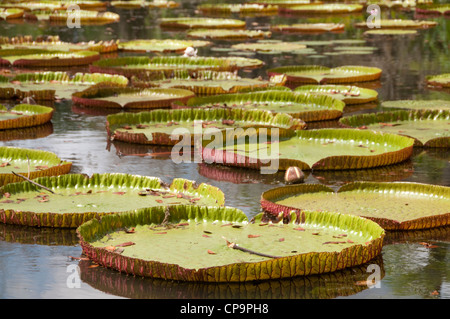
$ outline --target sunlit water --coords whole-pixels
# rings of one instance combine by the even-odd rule
[[[374,289],[357,283],[368,279],[367,265],[334,274],[248,285],[212,285],[177,283],[126,276],[111,270],[92,266],[89,262],[74,260],[68,256],[81,257],[81,250],[74,230],[31,229],[24,227],[0,225],[0,298],[207,298],[272,298],[277,299],[342,298],[450,298],[449,228],[404,234],[388,234],[380,260],[375,261],[382,271],[381,281]],[[264,176],[257,172],[195,163],[175,164],[167,155],[168,149],[108,142],[105,127],[105,113],[98,114],[72,107],[70,100],[53,104],[56,110],[48,135],[35,139],[30,138],[1,142],[0,145],[24,147],[52,151],[65,160],[74,162],[72,172],[88,174],[114,172],[156,176],[169,183],[176,176],[211,184],[222,189],[226,196],[226,205],[241,209],[250,217],[258,213],[261,192],[284,184],[282,173]],[[433,18],[440,23],[437,28],[421,31],[416,38],[389,39],[382,41],[367,41],[366,45],[379,48],[371,55],[322,55],[320,46],[315,56],[285,53],[271,55],[258,53],[252,56],[266,61],[264,68],[242,73],[242,76],[265,76],[265,70],[270,67],[295,64],[320,64],[331,67],[348,64],[380,67],[383,71],[382,79],[370,87],[378,91],[380,100],[417,99],[449,99],[450,94],[426,88],[424,80],[427,75],[450,72],[448,37],[450,33],[450,19]],[[80,29],[50,26],[43,22],[25,24],[0,22],[0,35],[5,36],[32,35],[59,35],[63,41],[107,40],[114,39],[126,40],[152,38],[184,38],[184,31],[170,32],[158,28],[158,18],[182,15],[193,15],[197,2],[185,1],[179,9],[137,10],[109,9],[121,14],[121,22],[102,26],[84,26]],[[307,172],[306,183],[322,183],[336,188],[349,181],[408,181],[450,186],[450,152],[446,151],[417,149],[410,161],[382,169],[353,172]],[[313,35],[291,35],[273,34],[272,39],[293,40],[363,39],[362,31],[352,26],[365,18],[361,15],[326,17],[327,22],[346,23],[346,33]],[[271,17],[246,18],[248,28],[262,27],[267,29],[268,25],[307,21],[303,18]],[[345,115],[380,111],[378,103],[349,109]],[[228,52],[199,48],[199,55],[220,55]],[[391,17],[412,18],[414,14],[391,11]],[[234,42],[218,41],[213,48],[230,46]],[[150,153],[167,153],[159,158],[152,156],[141,156]],[[421,242],[435,243],[435,248],[426,248]],[[73,265],[80,265],[79,272],[74,273]]]

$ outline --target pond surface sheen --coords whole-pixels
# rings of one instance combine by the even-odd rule
[[[387,234],[381,256],[371,263],[379,266],[381,280],[376,287],[370,288],[364,283],[372,272],[367,265],[331,274],[252,284],[193,284],[169,282],[127,276],[111,270],[92,266],[90,262],[71,258],[81,256],[81,250],[74,230],[38,229],[0,224],[0,299],[29,298],[82,298],[93,299],[112,298],[191,299],[195,298],[288,299],[351,298],[383,299],[388,298],[450,298],[450,227],[416,232]],[[174,163],[170,158],[170,149],[162,147],[149,147],[117,142],[108,143],[105,127],[106,112],[83,109],[72,105],[70,101],[59,101],[53,105],[56,110],[51,125],[44,126],[39,132],[31,131],[21,139],[10,140],[0,132],[0,145],[33,148],[52,151],[65,160],[74,162],[72,172],[85,174],[117,172],[161,177],[167,183],[177,176],[208,183],[223,189],[226,197],[226,205],[242,209],[250,218],[259,212],[261,192],[283,184],[283,174],[262,175],[258,172],[196,163]],[[439,23],[437,27],[419,31],[417,36],[379,38],[365,41],[363,45],[376,47],[373,53],[337,55],[327,46],[313,46],[316,54],[302,53],[255,54],[250,56],[263,60],[267,65],[258,69],[241,71],[241,76],[266,78],[265,69],[279,66],[298,64],[320,64],[330,67],[350,64],[380,67],[384,73],[379,81],[364,85],[379,92],[379,101],[407,99],[450,99],[450,93],[428,89],[425,84],[426,75],[450,72],[450,19],[431,18]],[[108,8],[121,15],[121,22],[100,26],[83,26],[79,29],[70,29],[65,26],[52,26],[44,22],[14,23],[0,22],[0,36],[41,35],[59,35],[61,40],[75,42],[94,40],[169,38],[183,39],[186,31],[169,31],[159,28],[159,19],[165,17],[194,16],[196,6],[206,1],[184,1],[178,9],[150,9],[128,10]],[[385,168],[347,172],[306,172],[306,183],[320,183],[336,188],[350,181],[408,181],[450,186],[450,152],[443,150],[426,150],[416,149],[410,161]],[[271,40],[300,41],[366,39],[362,34],[364,30],[354,28],[354,23],[364,21],[366,14],[328,16],[314,18],[276,16],[238,18],[246,19],[248,29],[268,29],[269,24],[284,24],[308,22],[323,22],[346,23],[346,32],[302,35],[273,33]],[[213,46],[199,48],[198,55],[228,55],[226,48],[237,42],[215,41]],[[380,102],[346,108],[345,115],[381,111]],[[414,18],[414,13],[382,9],[383,16],[391,18]],[[316,124],[317,127],[334,127],[336,122]],[[422,242],[433,243],[433,248],[425,247]],[[84,67],[74,71],[88,71]],[[10,101],[1,103],[12,105]]]

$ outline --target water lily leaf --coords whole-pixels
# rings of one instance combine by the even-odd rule
[[[116,173],[118,174],[95,174],[90,177],[80,174],[68,174],[60,176],[43,177],[32,180],[53,190],[55,194],[47,192],[40,194],[36,192],[41,190],[36,186],[28,182],[24,182],[9,184],[0,189],[0,194],[10,193],[8,200],[13,200],[14,203],[3,204],[0,213],[0,220],[7,224],[19,224],[31,226],[75,228],[90,219],[115,212],[133,212],[137,209],[155,206],[183,205],[188,206],[193,205],[224,206],[224,194],[220,189],[203,183],[199,185],[192,181],[180,178],[174,179],[170,185],[166,185],[159,178]],[[177,197],[167,197],[172,193]],[[136,227],[135,234],[140,232]],[[130,238],[124,242],[131,241]]]
[[[47,10],[67,10],[70,5],[77,5],[83,10],[105,10],[107,6],[106,2],[101,1],[91,0],[65,0],[61,1],[47,0],[42,1],[7,1],[1,4],[0,3],[0,7],[6,8],[11,7],[15,8],[19,8],[26,11]]]
[[[379,21],[381,29],[426,29],[430,28],[435,27],[438,23],[434,21],[416,20],[400,19],[381,19]],[[355,24],[356,27],[363,28],[368,28],[367,22],[360,22]]]
[[[329,68],[324,66],[312,65],[300,65],[298,66],[287,66],[270,69],[267,71],[269,75],[284,74],[287,76],[287,82],[293,85],[306,84],[332,84],[347,83],[371,81],[378,80],[381,76],[382,70],[376,67],[356,66],[342,66],[334,68]]]
[[[450,4],[421,4],[416,6],[415,10],[416,14],[425,15],[450,15]]]
[[[0,19],[5,20],[20,19],[23,17],[24,11],[24,10],[17,8],[0,8]]]
[[[450,73],[445,73],[443,74],[434,75],[430,76],[427,76],[426,80],[428,85],[436,87],[450,88]]]
[[[437,227],[448,225],[449,219],[450,187],[439,186],[416,183],[400,182],[379,183],[375,182],[352,182],[343,186],[337,191],[323,185],[303,184],[272,189],[263,193],[261,199],[261,207],[270,214],[277,216],[280,212],[289,215],[292,210],[319,210],[337,212],[344,214],[356,215],[373,220],[386,230],[413,230]]]
[[[13,174],[12,172],[28,177],[32,179],[43,176],[49,176],[66,174],[70,171],[72,164],[71,162],[62,161],[57,155],[51,152],[30,149],[11,147],[0,147],[0,163],[6,163],[10,164],[0,167],[0,185],[5,185],[9,183],[21,182],[23,179]],[[44,164],[47,168],[43,169]]]
[[[192,91],[198,96],[223,94],[230,93],[235,93],[247,90],[253,90],[259,88],[263,88],[282,87],[286,81],[285,75],[271,77],[268,81],[257,78],[243,78],[232,72],[200,71],[175,71],[168,79],[164,76],[159,80],[153,77],[152,81],[145,81],[133,78],[132,80],[133,86],[142,87],[180,88]]]
[[[63,99],[71,99],[72,94],[98,84],[107,84],[111,86],[123,87],[127,86],[129,81],[126,77],[118,75],[103,74],[97,73],[77,73],[72,76],[66,72],[49,72],[23,73],[17,75],[10,80],[4,81],[0,80],[0,99],[18,99],[22,100],[26,97],[31,97],[37,101],[47,100],[52,101],[56,98]]]
[[[53,115],[54,109],[46,106],[24,104],[20,104],[8,110],[5,106],[0,105],[0,130],[9,129],[13,129],[29,127],[41,125],[46,123],[50,121]]]
[[[279,12],[283,14],[327,14],[334,13],[332,14],[349,13],[362,12],[363,6],[358,4],[331,3],[333,4],[310,4],[294,6],[286,7],[280,7]]]
[[[291,115],[295,118],[299,118],[306,122],[320,121],[339,118],[342,114],[345,104],[343,102],[328,96],[322,96],[306,94],[297,94],[290,91],[270,90],[269,91],[229,94],[193,98],[188,100],[185,106],[196,108],[238,108],[267,110],[276,113],[282,113]]]
[[[444,100],[394,100],[392,101],[382,101],[381,105],[383,108],[404,109],[409,109],[413,110],[422,109],[426,110],[429,109],[450,109],[450,101]]]
[[[244,29],[246,25],[245,21],[234,19],[211,18],[193,17],[183,17],[179,18],[162,18],[161,21],[160,26],[164,28],[179,28],[183,29],[202,28],[208,28],[212,29],[216,28],[221,29]]]
[[[72,100],[74,104],[81,105],[87,107],[115,108],[124,109],[144,109],[165,108],[169,108],[173,102],[178,102],[183,103],[196,95],[193,92],[182,89],[171,88],[167,89],[163,88],[138,88],[124,87],[122,88],[107,86],[96,85],[89,88],[83,91],[77,92],[72,95]]]
[[[306,45],[293,42],[278,42],[276,46],[269,42],[254,42],[252,43],[243,43],[232,45],[231,48],[237,50],[253,51],[260,52],[293,52],[291,51],[306,49]]]
[[[374,114],[364,114],[345,117],[340,119],[340,123],[347,127],[359,127],[364,126],[366,129],[380,131],[407,136],[415,139],[415,146],[424,147],[450,147],[450,110],[416,110],[414,111],[400,110],[389,112],[382,112]]]
[[[249,0],[246,2],[250,4],[269,5],[275,5],[279,7],[280,8],[303,5],[307,5],[311,4],[311,0]],[[315,4],[320,4],[323,2],[321,1],[314,1]]]
[[[270,28],[271,31],[276,32],[298,32],[300,33],[333,32],[343,31],[345,28],[345,24],[333,23],[295,23],[297,24],[285,25],[287,24],[272,25]]]
[[[101,58],[98,52],[90,51],[79,51],[75,52],[59,51],[36,49],[0,49],[0,66],[29,67],[59,67],[74,66],[87,65]]]
[[[416,35],[418,34],[417,30],[413,30],[393,29],[380,29],[382,30],[376,29],[378,30],[369,30],[364,32],[365,37],[366,36],[401,36]]]
[[[366,130],[344,129],[320,129],[316,130],[297,130],[295,135],[286,139],[280,139],[279,143],[263,144],[254,141],[228,146],[221,147],[216,145],[203,147],[203,158],[205,162],[258,169],[263,168],[271,168],[273,164],[280,170],[285,170],[291,166],[297,166],[303,170],[338,170],[371,168],[399,163],[409,158],[412,154],[414,140],[403,136]]]
[[[202,4],[197,6],[197,9],[205,15],[212,14],[229,14],[238,13],[242,15],[273,15],[278,13],[278,6],[274,5],[261,5],[257,4],[241,3],[229,4],[223,3],[225,4]]]
[[[370,89],[363,88],[355,86],[333,85],[304,85],[296,88],[293,92],[316,94],[321,94],[328,95],[334,98],[342,100],[346,105],[367,103],[369,102],[376,101],[378,97],[378,92],[374,90]]]
[[[166,53],[171,52],[184,52],[187,47],[193,47],[195,43],[187,40],[167,39],[140,39],[138,40],[133,40],[125,42],[121,42],[119,46],[121,51],[130,52],[162,52]]]
[[[180,3],[176,2],[177,1],[157,0],[150,1],[142,0],[132,0],[130,1],[112,1],[111,0],[110,5],[117,8],[126,9],[150,8],[176,8],[180,6]]]
[[[65,24],[72,19],[79,18],[80,23],[84,25],[103,25],[112,23],[116,23],[120,21],[120,15],[116,13],[112,12],[105,11],[83,10],[78,10],[73,13],[67,10],[32,10],[34,11],[24,13],[27,19],[32,19],[42,21],[48,21],[53,24],[60,25]]]
[[[226,139],[230,134],[231,138],[237,137],[236,128],[278,128],[280,136],[287,136],[292,134],[295,129],[304,129],[306,125],[303,121],[291,117],[285,114],[281,114],[275,115],[270,112],[257,110],[231,109],[181,109],[179,110],[160,110],[148,112],[132,113],[120,113],[107,116],[107,128],[108,134],[112,139],[134,143],[145,144],[172,145],[179,143],[181,139],[176,130],[183,130],[183,132],[189,132],[191,141],[195,141],[195,136],[203,137],[205,129],[210,129],[223,131]]]
[[[383,229],[372,221],[355,216],[328,213],[318,214],[311,212],[303,212],[300,219],[305,231],[300,234],[293,228],[298,227],[295,214],[289,223],[271,223],[274,227],[259,227],[263,219],[262,213],[249,222],[243,211],[228,207],[221,208],[192,206],[170,206],[167,211],[158,207],[141,210],[133,214],[114,214],[102,217],[101,221],[92,220],[77,228],[84,254],[99,264],[133,275],[171,280],[201,282],[236,282],[257,281],[331,272],[366,262],[380,254],[383,239],[385,235]],[[355,242],[336,245],[323,245],[323,241],[332,240],[332,235],[346,233]],[[136,244],[126,248],[119,254],[108,250],[106,247],[125,241],[132,241]],[[127,234],[120,229],[131,226],[139,230],[134,234]],[[181,228],[175,226],[182,220],[190,224]],[[167,233],[163,236],[155,234],[155,227]],[[248,234],[260,233],[260,238],[248,238]],[[202,236],[204,230],[212,231],[210,237]],[[322,236],[313,236],[312,233],[318,230],[322,231]],[[231,223],[240,228],[220,227]],[[167,224],[161,224],[161,219],[168,215]]]
[[[208,29],[193,29],[186,32],[187,36],[191,38],[211,39],[230,40],[256,39],[262,39],[271,36],[271,32],[267,31],[257,30],[246,30],[214,29],[212,30]]]

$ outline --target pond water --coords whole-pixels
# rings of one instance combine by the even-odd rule
[[[381,270],[379,285],[371,288],[361,283],[371,274],[369,265],[321,276],[313,276],[254,284],[218,285],[176,283],[128,276],[72,258],[81,256],[81,250],[74,230],[38,229],[0,224],[0,299],[27,298],[84,298],[93,299],[112,298],[189,299],[193,298],[290,299],[351,298],[381,299],[386,298],[450,298],[450,228],[446,227],[432,230],[402,233],[388,232],[381,256],[371,263],[378,265]],[[113,172],[156,176],[168,182],[177,176],[220,187],[226,195],[226,205],[241,209],[250,217],[260,212],[260,196],[263,191],[283,184],[283,173],[261,176],[258,172],[196,163],[175,164],[167,155],[168,150],[160,147],[148,147],[108,141],[105,128],[105,113],[73,107],[71,101],[58,101],[53,104],[55,111],[51,125],[45,126],[37,139],[26,135],[24,139],[0,141],[0,145],[40,149],[53,152],[63,159],[74,162],[72,172],[87,174]],[[324,47],[316,47],[316,55],[287,52],[276,54],[255,54],[251,56],[265,61],[264,67],[252,70],[241,71],[241,76],[266,78],[266,69],[277,66],[300,64],[319,64],[331,67],[343,65],[362,65],[380,67],[383,71],[381,79],[368,85],[379,93],[379,102],[346,109],[345,115],[381,111],[380,101],[407,99],[450,99],[450,93],[427,88],[424,80],[427,75],[450,72],[450,19],[441,17],[428,19],[438,22],[437,27],[420,31],[416,37],[397,37],[371,41],[362,36],[363,30],[355,28],[353,24],[366,20],[365,13],[314,18],[281,16],[246,17],[232,16],[245,20],[249,29],[261,28],[267,31],[269,25],[324,21],[346,24],[345,32],[308,35],[274,33],[270,39],[288,41],[346,39],[365,39],[364,46],[377,47],[371,54],[348,55],[324,55]],[[185,31],[167,31],[159,27],[159,18],[197,15],[196,6],[206,1],[184,1],[178,9],[147,9],[129,10],[108,8],[121,16],[121,22],[100,26],[83,26],[79,29],[70,29],[65,26],[52,26],[45,22],[15,23],[0,22],[0,36],[39,35],[59,35],[61,40],[75,42],[93,40],[171,38],[184,39]],[[320,183],[336,188],[350,181],[407,181],[450,186],[450,150],[415,150],[411,159],[404,163],[380,169],[345,172],[307,172],[306,183]],[[228,55],[228,51],[222,49],[238,42],[215,41],[212,46],[199,48],[198,54],[204,56]],[[414,13],[383,9],[382,16],[394,18],[414,18]],[[425,241],[434,244],[435,248],[428,248],[420,243]],[[334,127],[337,123],[329,122],[324,127]],[[12,105],[10,101],[3,101],[4,105]],[[81,72],[88,69],[76,68]],[[74,270],[77,264],[80,272]]]

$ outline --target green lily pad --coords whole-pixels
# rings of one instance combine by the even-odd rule
[[[427,15],[450,15],[450,4],[431,4],[426,5],[420,5],[416,6],[415,10],[416,14]]]
[[[72,95],[72,100],[74,104],[81,105],[85,107],[115,108],[124,109],[144,109],[169,108],[173,102],[183,102],[195,96],[193,92],[182,89],[171,88],[167,89],[161,88],[131,88],[133,87],[120,88],[108,86],[93,86],[83,91],[77,92]]]
[[[301,44],[293,42],[294,43],[286,42],[279,42],[275,45],[269,42],[255,42],[251,43],[243,43],[232,45],[231,48],[237,50],[251,51],[262,52],[293,52],[291,51],[306,49],[306,45]]]
[[[324,66],[314,65],[300,65],[296,66],[286,66],[270,69],[267,71],[270,76],[278,74],[285,74],[287,77],[287,82],[293,85],[308,84],[332,84],[347,83],[371,81],[378,80],[381,76],[382,70],[376,67],[356,66],[342,66],[334,68],[329,68]]]
[[[343,101],[346,105],[367,103],[369,102],[376,101],[378,97],[378,92],[374,90],[370,89],[363,88],[355,86],[333,85],[303,85],[305,86],[300,86],[295,89],[294,88],[294,92],[316,94],[321,94],[328,95],[332,97]]]
[[[428,109],[432,110],[437,109],[446,109],[444,110],[450,109],[450,101],[444,100],[395,100],[391,101],[384,101],[380,104],[383,108],[404,109],[416,110],[421,109],[427,110]]]
[[[374,182],[352,182],[343,186],[336,192],[331,188],[318,184],[303,184],[272,189],[262,194],[261,201],[262,208],[269,213],[278,216],[279,213],[290,214],[292,210],[320,210],[360,216],[375,221],[386,230],[411,230],[431,228],[448,225],[449,219],[450,191],[449,187],[415,183],[399,182],[380,183]]]
[[[234,19],[211,18],[195,17],[183,17],[179,18],[162,18],[160,24],[161,27],[170,28],[179,28],[183,29],[202,28],[208,28],[215,29],[213,28],[224,29],[244,29],[246,25],[245,21]]]
[[[29,67],[59,67],[76,66],[87,65],[101,58],[99,53],[94,51],[80,51],[74,52],[33,49],[0,49],[0,66]]]
[[[380,29],[382,30],[376,29],[378,30],[369,30],[364,32],[365,37],[366,36],[401,36],[416,35],[418,34],[417,30],[413,30],[393,29]]]
[[[381,19],[379,21],[381,29],[426,29],[434,27],[437,25],[437,22],[433,21],[418,20],[398,19]],[[356,27],[364,28],[368,28],[367,22],[360,22],[355,24]]]
[[[413,111],[403,110],[388,112],[382,112],[374,114],[364,114],[345,117],[340,119],[340,123],[347,127],[356,127],[385,132],[407,136],[415,139],[415,146],[424,147],[450,147],[450,110],[417,110]]]
[[[52,227],[77,227],[88,220],[110,213],[131,212],[138,209],[156,206],[181,205],[193,205],[224,206],[224,194],[217,188],[203,183],[199,185],[192,181],[180,178],[174,179],[170,185],[164,184],[159,178],[125,174],[95,174],[90,177],[80,174],[67,174],[62,176],[36,178],[35,182],[50,189],[52,193],[28,182],[9,184],[0,189],[2,208],[0,212],[0,220],[7,224],[19,224],[31,226]]]
[[[49,176],[67,174],[71,170],[72,163],[61,160],[57,155],[51,152],[38,150],[12,147],[0,147],[0,186],[12,183],[23,181],[21,177],[14,175],[12,172],[28,177],[32,179],[43,176]]]
[[[127,9],[150,8],[176,8],[180,6],[180,3],[176,2],[177,1],[157,0],[150,1],[142,0],[132,0],[130,1],[111,1],[110,4],[111,6],[122,9]]]
[[[232,139],[239,134],[237,129],[255,128],[254,133],[257,134],[257,129],[262,128],[277,128],[280,136],[287,136],[293,134],[294,129],[305,129],[305,123],[286,114],[279,114],[275,115],[271,112],[256,110],[232,109],[180,109],[178,110],[157,110],[149,112],[112,114],[107,117],[107,130],[111,140],[118,140],[132,143],[145,144],[170,145],[175,145],[185,140],[184,134],[189,134],[189,141],[194,142],[196,137],[201,139],[207,130],[216,132],[220,131],[224,133],[225,137],[231,136]]]
[[[154,79],[154,80],[150,82],[132,78],[133,86],[142,87],[180,88],[192,91],[198,96],[207,95],[215,95],[220,94],[235,93],[247,90],[253,90],[259,88],[267,88],[283,86],[286,81],[285,75],[272,77],[268,81],[257,78],[243,78],[233,72],[199,71],[192,72],[186,71],[173,72],[175,73],[169,78],[165,78],[164,76],[159,80]]]
[[[7,7],[19,8],[26,11],[47,10],[67,10],[70,5],[77,5],[83,10],[105,10],[107,6],[106,2],[101,1],[91,0],[66,0],[60,1],[52,0],[32,1],[4,1],[0,5],[0,7],[9,8]]]
[[[249,0],[246,2],[250,4],[269,5],[275,5],[279,7],[279,8],[303,5],[308,5],[312,3],[311,0]],[[314,1],[314,3],[318,4],[323,3],[320,1]]]
[[[212,14],[229,14],[238,13],[242,15],[249,14],[268,15],[272,15],[278,13],[278,6],[274,5],[265,5],[242,3],[229,4],[225,3],[220,3],[218,4],[201,4],[197,6],[197,9],[205,15]]]
[[[264,168],[274,168],[280,170],[285,170],[291,166],[297,166],[303,170],[341,170],[371,168],[399,163],[409,158],[412,154],[414,140],[403,136],[366,130],[344,129],[320,129],[316,130],[298,130],[294,136],[287,139],[280,139],[278,143],[274,142],[266,144],[262,144],[252,141],[229,146],[209,145],[203,148],[204,162],[259,169]]]
[[[7,20],[17,19],[21,19],[23,17],[24,11],[24,10],[17,8],[0,8],[0,19]]]
[[[188,100],[185,106],[180,107],[203,108],[240,108],[266,110],[275,113],[282,113],[290,115],[295,118],[299,118],[306,122],[320,121],[339,118],[343,113],[345,103],[327,96],[321,96],[305,94],[296,94],[290,91],[275,90],[266,91],[230,94],[202,97],[196,97]]]
[[[443,74],[433,75],[431,76],[427,76],[426,80],[428,85],[436,87],[450,88],[450,73],[445,73]]]
[[[94,261],[106,267],[112,267],[119,271],[138,276],[157,278],[168,280],[202,282],[241,282],[277,279],[331,272],[367,262],[380,254],[383,239],[385,235],[383,229],[372,221],[354,216],[335,214],[317,214],[305,211],[297,221],[294,214],[292,220],[285,224],[281,222],[267,223],[260,214],[250,221],[242,211],[228,207],[221,208],[192,206],[172,206],[165,210],[157,207],[139,211],[134,214],[115,214],[102,217],[101,221],[93,220],[77,228],[84,254]],[[134,233],[127,233],[124,229],[134,229]]]
[[[125,42],[121,42],[119,46],[121,51],[130,52],[162,52],[166,53],[171,52],[183,52],[188,47],[194,46],[192,42],[186,40],[168,39],[142,39],[138,40],[133,40]]]
[[[52,72],[23,73],[17,75],[10,80],[4,81],[0,80],[0,99],[18,99],[22,100],[26,97],[31,97],[37,101],[47,100],[52,101],[56,98],[61,99],[71,99],[72,94],[76,92],[81,91],[87,88],[101,83],[119,87],[123,87],[127,86],[129,81],[126,77],[118,75],[103,74],[97,73],[77,73],[72,76],[66,72]]]
[[[77,10],[76,13],[72,13],[66,10],[57,10],[48,14],[48,19],[51,23],[60,24],[67,24],[67,21],[75,20],[75,18],[79,18],[80,23],[83,25],[101,25],[113,23],[116,23],[120,21],[120,15],[116,13],[112,12],[104,11],[82,10]],[[40,18],[45,19],[45,14]]]
[[[118,50],[118,41],[110,40],[112,41],[94,41],[73,43],[60,40],[59,36],[54,36],[38,37],[34,38],[30,36],[19,36],[15,37],[0,37],[0,49],[38,49],[50,51],[54,50],[61,51],[95,51],[101,53],[110,53]]]
[[[353,13],[357,13],[362,12],[363,6],[359,4],[353,4],[335,3],[327,4],[311,4],[294,6],[286,7],[281,7],[279,11],[284,14],[332,14]]]
[[[306,33],[315,32],[313,33],[320,32],[332,32],[343,31],[345,28],[345,24],[335,23],[295,23],[290,25],[284,24],[272,25],[270,28],[271,31],[284,32],[299,32]]]
[[[194,57],[169,56],[165,57],[124,57],[108,59],[104,59],[95,62],[90,65],[90,72],[120,74],[129,77],[135,76],[141,79],[147,80],[155,76],[157,79],[164,75],[169,78],[174,71],[185,70],[189,70],[193,71],[202,70],[229,71],[246,67],[257,67],[263,64],[262,60],[234,57],[226,58],[204,57]]]
[[[230,40],[237,39],[235,40],[250,39],[262,39],[271,36],[271,32],[259,30],[243,30],[237,29],[239,30],[227,29],[215,29],[211,30],[207,29],[193,29],[186,32],[187,36],[191,38],[214,39],[226,40]]]
[[[0,104],[0,130],[9,129],[13,129],[29,127],[41,125],[46,123],[50,121],[53,115],[54,109],[46,106],[23,104],[21,104],[9,109]]]

